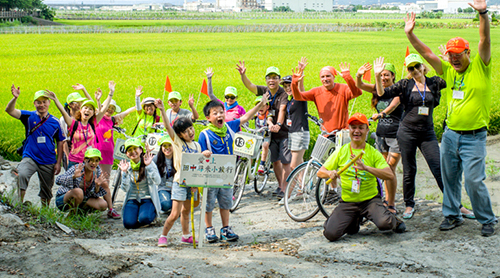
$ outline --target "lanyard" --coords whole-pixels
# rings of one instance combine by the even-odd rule
[[[458,87],[458,91],[462,90],[461,89],[461,85],[462,86],[465,75],[464,75],[461,80],[460,82],[460,86]],[[452,89],[453,90],[455,89],[456,81],[456,76],[454,76],[454,81]]]
[[[85,177],[85,169],[84,171],[83,178],[84,194],[85,195],[86,195],[86,191],[87,187],[86,185],[87,183]],[[88,183],[91,185],[93,181],[94,177],[94,173],[92,171],[92,177],[90,182]]]
[[[187,153],[195,153],[195,150],[190,148],[189,147],[185,141],[183,140],[182,140],[185,146],[185,149]]]
[[[425,106],[425,101],[426,89],[425,91],[426,86],[426,82],[425,80],[424,85],[423,96],[422,94],[418,87],[416,83],[416,80],[415,82],[415,87],[417,88],[418,92],[421,97],[423,102],[423,106]]]
[[[139,186],[139,184],[138,186],[136,178],[135,173],[137,171],[132,171],[132,175],[134,179],[134,183],[136,186],[138,193],[139,195],[139,189],[140,191]],[[139,176],[139,173],[138,174]]]
[[[147,129],[147,118],[148,114],[147,116],[144,111],[145,116],[144,119],[144,134],[146,135],[148,134]],[[155,120],[153,115],[152,117],[153,117],[152,123],[153,122],[151,126],[153,126]]]
[[[178,117],[179,115],[179,113],[177,113],[175,118],[172,120],[172,111],[174,110],[170,110],[170,115],[169,117],[170,121],[170,125],[172,128],[173,124]]]
[[[271,103],[270,101],[269,107],[272,107],[278,93],[278,90],[273,97]]]
[[[358,169],[354,167],[353,167],[355,171],[355,178],[359,183],[358,174]],[[354,155],[352,149],[351,145],[349,144],[350,151],[351,155]],[[352,164],[355,166],[357,166],[355,162]],[[364,150],[366,148],[363,148],[363,152]],[[361,156],[359,159],[360,159],[363,157]]]
[[[82,133],[85,139],[85,144],[86,142],[87,146],[89,146],[88,141],[88,139],[86,139],[90,136],[88,135],[89,131],[88,130],[90,123],[87,123],[86,129],[84,131],[83,126],[83,125],[80,121],[79,124],[80,124],[82,129]]]
[[[294,102],[294,98],[292,96],[292,98],[287,104],[287,114],[290,115],[290,107],[293,100]]]

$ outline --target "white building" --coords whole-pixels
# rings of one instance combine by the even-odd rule
[[[255,9],[259,8],[259,5],[257,0],[216,0],[216,5],[217,9],[234,11],[239,12],[239,11]]]
[[[458,12],[458,8],[464,9],[469,7],[468,3],[471,1],[467,0],[436,0],[428,1],[430,0],[426,0],[424,1],[417,1],[416,4],[420,6],[422,9],[422,11],[434,11],[439,10],[444,12],[445,13],[456,13]]]
[[[288,7],[295,12],[304,12],[305,9],[320,11],[331,11],[333,7],[333,0],[276,0],[264,0],[264,6],[266,10],[272,11],[273,9],[281,6]]]
[[[192,2],[188,2],[185,0],[183,6],[184,10],[189,11],[198,11],[207,12],[207,11],[211,12],[215,11],[215,8],[213,4],[211,3],[204,3],[200,0]]]

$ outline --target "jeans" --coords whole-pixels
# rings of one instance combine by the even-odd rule
[[[462,174],[463,172],[465,180],[464,186],[471,202],[474,213],[479,223],[486,224],[498,222],[493,212],[489,193],[487,187],[483,181],[486,177],[485,171],[486,143],[486,131],[470,134],[462,135],[446,128],[442,136],[441,153],[441,167],[444,185],[443,208],[443,213],[445,217],[460,219],[462,218],[459,208],[461,200]]]
[[[140,203],[136,199],[132,200],[128,200],[124,207],[122,216],[123,224],[126,229],[135,229],[148,224],[152,223],[156,217],[157,213],[156,213],[154,205],[151,199],[141,199]]]
[[[172,208],[172,202],[171,195],[171,191],[163,190],[159,190],[159,192],[158,192],[161,208],[162,211],[167,212],[171,210]]]

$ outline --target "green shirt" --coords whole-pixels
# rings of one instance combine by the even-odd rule
[[[138,124],[137,128],[135,132],[132,136],[137,137],[142,135],[146,135],[150,133],[154,133],[155,131],[156,130],[152,128],[152,126],[155,122],[154,117],[146,114],[144,111],[140,114],[136,111],[136,116],[138,123]]]
[[[450,129],[462,131],[469,130],[475,130],[484,127],[488,127],[490,118],[490,112],[492,92],[492,83],[491,60],[488,66],[486,66],[479,55],[476,55],[471,62],[465,72],[459,74],[448,62],[442,61],[442,66],[443,74],[440,76],[447,82],[448,86],[442,93],[446,96],[447,108],[447,115],[446,124]],[[453,90],[459,90],[464,92],[463,99],[457,99],[453,98]]]
[[[342,190],[341,194],[343,202],[360,202],[371,199],[378,194],[377,181],[375,176],[366,171],[358,170],[357,177],[361,182],[358,194],[351,191],[353,182],[356,180],[356,172],[353,165],[352,165],[340,175],[341,181],[341,186]],[[351,157],[350,143],[347,143],[333,153],[323,165],[328,170],[339,170],[351,161],[350,157]],[[382,169],[389,167],[382,154],[373,147],[367,144],[365,148],[365,153],[361,159],[364,164],[373,168]],[[352,149],[353,154],[356,155],[363,151],[360,149]]]

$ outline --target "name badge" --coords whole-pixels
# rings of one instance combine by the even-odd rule
[[[423,115],[428,116],[429,112],[429,108],[424,106],[420,106],[419,108],[418,106],[418,115]]]
[[[291,119],[287,119],[286,122],[287,126],[290,126],[291,128],[292,123]]]
[[[46,143],[46,138],[44,136],[41,136],[37,137],[37,143],[41,143],[42,144]]]
[[[353,180],[352,183],[351,192],[356,193],[360,193],[360,185],[361,181],[359,180]]]
[[[453,90],[453,99],[463,99],[464,97],[464,91],[458,90]]]

